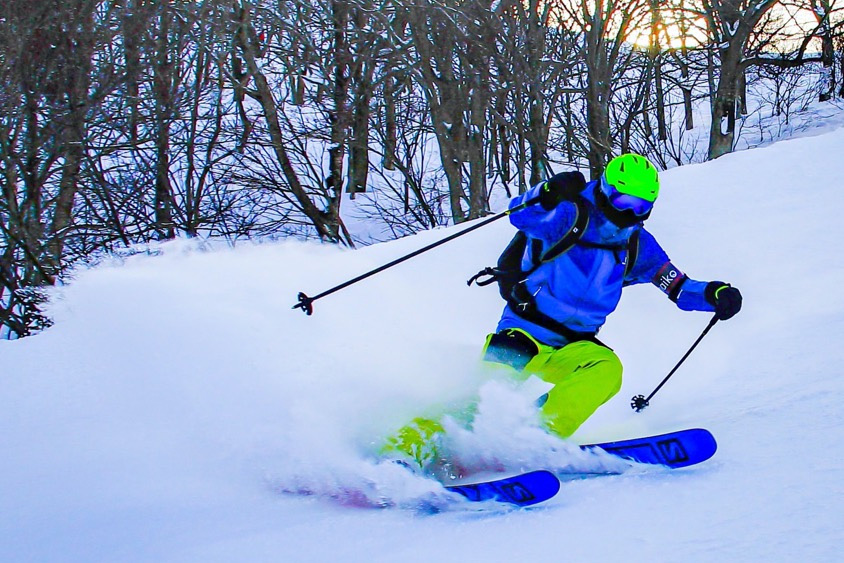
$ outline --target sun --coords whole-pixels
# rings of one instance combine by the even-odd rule
[[[691,20],[687,17],[680,21],[670,21],[670,14],[662,14],[663,19],[659,26],[658,41],[660,48],[666,49],[695,48],[707,43],[702,20]],[[651,45],[651,31],[650,26],[633,29],[630,35],[629,42],[641,49],[648,49]]]

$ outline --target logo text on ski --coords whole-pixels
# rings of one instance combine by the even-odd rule
[[[670,463],[681,463],[689,460],[689,455],[681,442],[676,439],[669,439],[657,442],[657,445],[663,458]]]
[[[526,488],[519,482],[514,482],[501,487],[502,492],[510,499],[515,502],[522,503],[530,501],[535,499],[535,497],[530,490]]]

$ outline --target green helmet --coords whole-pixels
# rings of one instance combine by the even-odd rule
[[[634,153],[628,153],[613,158],[607,165],[602,179],[619,192],[640,198],[652,203],[657,199],[659,192],[659,180],[657,168],[645,157]]]

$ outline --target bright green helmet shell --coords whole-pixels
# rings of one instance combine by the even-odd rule
[[[627,153],[614,158],[607,164],[604,174],[606,181],[622,193],[634,196],[652,202],[657,199],[659,192],[659,180],[657,168],[646,157],[633,153]]]

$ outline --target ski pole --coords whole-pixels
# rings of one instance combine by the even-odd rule
[[[709,323],[691,347],[658,386],[646,397],[640,394],[633,397],[631,401],[631,406],[636,412],[640,412],[649,406],[649,402],[653,397],[672,376],[688,357],[706,335],[717,322],[718,318],[717,314],[712,317]]]
[[[347,287],[430,250],[509,215],[514,212],[518,211],[539,202],[539,197],[535,197],[517,206],[497,214],[475,225],[440,240],[372,270],[325,291],[311,298],[303,292],[299,292],[298,297],[299,301],[291,308],[300,308],[308,315],[313,315],[313,302]]]

